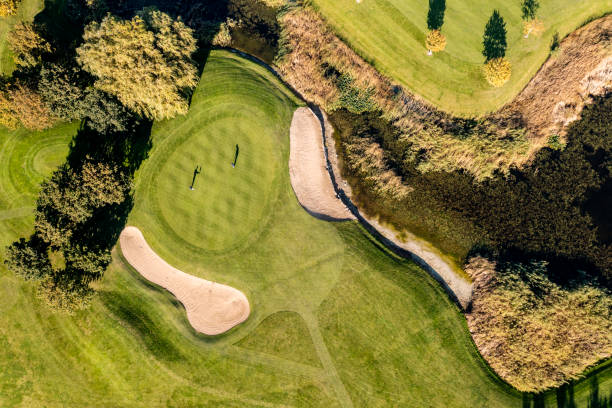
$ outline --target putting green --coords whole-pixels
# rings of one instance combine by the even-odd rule
[[[314,0],[314,4],[335,30],[357,51],[381,71],[419,95],[446,111],[464,115],[477,115],[495,110],[514,98],[534,75],[548,56],[550,43],[554,33],[558,32],[561,38],[585,22],[588,18],[612,11],[610,0],[540,0],[541,7],[538,14],[544,23],[545,30],[540,37],[532,35],[527,39],[523,39],[520,1],[490,0],[446,1],[446,11],[442,31],[448,40],[446,50],[433,56],[426,56],[425,39],[427,31],[428,0]],[[509,82],[500,88],[493,88],[486,82],[481,71],[484,58],[481,53],[484,28],[494,9],[498,9],[506,22],[508,48],[506,56],[512,64],[512,76]]]
[[[232,104],[211,105],[202,115],[201,126],[192,125],[181,131],[186,138],[180,142],[154,180],[157,187],[156,198],[165,223],[170,226],[177,236],[204,249],[221,250],[244,243],[257,227],[269,208],[271,194],[274,188],[273,178],[279,172],[281,156],[272,139],[258,136],[274,131],[274,124],[261,110],[250,108],[249,101],[237,101]],[[201,165],[201,173],[196,176],[194,190],[189,189],[196,165]],[[235,154],[235,145],[239,146],[236,168],[232,167]],[[223,112],[233,112],[229,116]]]
[[[532,399],[508,388],[493,376],[479,358],[469,336],[463,316],[436,282],[411,262],[393,257],[354,222],[331,223],[314,219],[300,207],[291,188],[288,171],[289,129],[292,115],[299,102],[264,68],[224,51],[212,51],[187,116],[154,125],[150,155],[136,175],[135,204],[128,223],[139,227],[154,250],[172,265],[199,276],[236,287],[247,294],[253,312],[247,321],[215,339],[197,334],[187,320],[184,309],[171,294],[147,282],[123,260],[118,250],[103,280],[97,284],[99,294],[90,308],[71,316],[52,313],[36,299],[32,285],[14,277],[0,262],[0,406],[7,406],[244,407],[430,406],[435,407],[526,407]],[[222,199],[226,190],[238,194],[252,183],[263,202],[260,219],[252,224],[247,215],[235,215],[234,233],[245,237],[245,244],[229,241],[211,241],[206,248],[196,235],[179,238],[175,223],[209,225],[199,207],[213,209],[213,204],[159,193],[172,178],[189,187],[192,167],[185,165],[182,173],[173,176],[170,170],[189,155],[189,147],[223,166],[224,177],[233,177],[231,162],[235,141],[223,138],[220,133],[242,138],[238,163],[246,172],[260,161],[259,177],[211,180],[202,159],[202,170],[193,193],[209,191],[203,200]],[[0,210],[33,206],[38,179],[28,182],[29,156],[34,169],[47,169],[66,146],[77,127],[68,126],[46,133],[0,133]],[[571,388],[576,407],[586,407],[594,392],[592,378],[597,378],[602,397],[612,385],[612,369],[605,370]],[[32,232],[32,218],[26,214],[0,220],[0,243],[5,244]],[[55,153],[32,147],[41,139],[60,140],[65,142]],[[555,392],[544,395],[540,406],[557,407]],[[220,118],[248,119],[248,127]],[[247,209],[247,198],[236,197],[237,205]],[[212,159],[215,149],[222,158]],[[175,207],[175,213],[161,209]],[[240,112],[252,112],[245,118]]]

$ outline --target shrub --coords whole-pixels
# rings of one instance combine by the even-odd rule
[[[0,0],[0,17],[5,17],[15,15],[19,4],[17,1],[13,0]]]
[[[47,277],[40,282],[37,292],[37,297],[41,299],[53,310],[70,314],[87,307],[91,302],[94,292],[88,285],[75,280],[68,276],[61,274],[55,274]]]
[[[122,104],[133,111],[150,119],[164,119],[171,118],[178,114],[186,114],[188,107],[188,95],[197,83],[197,70],[191,55],[197,49],[192,30],[179,20],[174,20],[165,13],[150,8],[144,10],[130,20],[121,20],[116,17],[109,15],[100,22],[93,22],[86,27],[83,37],[84,42],[77,50],[77,60],[85,70],[97,77],[94,87],[117,97]]]
[[[431,30],[428,34],[426,40],[426,45],[428,49],[432,52],[439,52],[444,50],[446,45],[446,39],[444,35],[438,30]]]
[[[581,282],[572,282],[564,287],[550,280],[547,275],[547,264],[543,262],[496,264],[481,257],[476,257],[469,260],[466,270],[474,280],[474,288],[471,312],[466,315],[469,328],[482,355],[501,377],[519,390],[533,392],[561,385],[571,379],[578,378],[586,368],[612,355],[612,294],[584,276]]]
[[[510,79],[511,75],[511,64],[506,59],[502,58],[498,58],[487,61],[483,68],[484,75],[486,79],[489,83],[495,87],[501,87]]]

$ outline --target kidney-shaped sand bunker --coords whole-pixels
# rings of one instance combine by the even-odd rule
[[[199,332],[209,335],[215,335],[220,334],[245,321],[251,312],[247,297],[240,291],[232,287],[196,277],[183,272],[173,267],[166,262],[150,248],[139,229],[129,225],[122,232],[120,236],[120,244],[123,255],[130,265],[148,280],[168,290],[184,305],[190,324]]]

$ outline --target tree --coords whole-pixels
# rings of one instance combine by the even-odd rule
[[[19,4],[16,0],[0,0],[0,17],[5,17],[15,15]]]
[[[492,85],[496,87],[501,87],[510,79],[511,75],[511,65],[506,59],[502,58],[496,58],[490,60],[484,65],[483,69],[485,76],[486,80]]]
[[[8,96],[10,103],[10,107],[14,113],[15,117],[19,120],[24,127],[30,130],[42,130],[51,127],[55,122],[49,109],[38,92],[23,83],[18,83],[8,89]]]
[[[494,10],[492,15],[486,25],[483,40],[483,54],[485,57],[487,62],[492,59],[503,58],[507,47],[505,22],[497,10]]]
[[[51,273],[52,267],[46,252],[47,248],[45,244],[40,241],[35,235],[29,241],[22,238],[18,241],[11,244],[6,250],[4,262],[9,270],[19,276],[26,280],[35,279],[39,279]]]
[[[132,123],[133,114],[128,110],[119,102],[115,98],[104,92],[96,89],[92,89],[86,93],[85,97],[82,101],[80,108],[86,121],[85,125],[99,133],[120,132],[127,130],[129,123]]]
[[[443,24],[446,5],[444,0],[429,0],[429,8],[427,16],[427,24],[429,30],[440,30]]]
[[[438,30],[433,30],[429,32],[426,41],[426,46],[430,52],[439,52],[444,50],[446,45],[446,39],[444,35]]]
[[[15,114],[14,110],[12,108],[12,104],[9,98],[8,93],[4,91],[0,91],[0,124],[10,129],[15,129],[19,125],[19,121]]]
[[[31,67],[40,63],[42,54],[51,52],[51,47],[47,41],[38,34],[31,23],[18,22],[8,35],[8,43],[13,55],[14,60],[16,64],[26,67]]]
[[[124,201],[130,189],[131,185],[126,176],[114,167],[101,163],[94,163],[87,161],[77,172],[65,165],[54,172],[51,177],[42,184],[37,203],[35,218],[36,233],[44,241],[55,248],[65,248],[69,243],[76,226],[85,222],[92,216],[96,209],[112,204],[118,204]]]
[[[536,18],[536,14],[539,7],[539,3],[538,0],[523,0],[521,7],[524,30],[524,38],[528,38],[529,34],[535,31],[537,34],[543,30],[543,24]]]
[[[539,7],[539,3],[538,0],[523,0],[521,7],[522,14],[522,18],[524,21],[533,20],[536,18],[536,14]]]
[[[44,64],[41,69],[38,85],[39,92],[50,111],[55,117],[67,121],[80,120],[84,116],[81,107],[84,92],[82,89],[85,85],[81,74],[83,72],[74,67],[71,68],[62,66],[58,64]]]
[[[94,293],[93,289],[89,285],[63,273],[57,273],[46,277],[40,282],[37,293],[37,297],[45,301],[48,306],[54,310],[71,314],[78,310],[86,308],[90,303]]]
[[[86,70],[97,78],[94,85],[98,89],[115,96],[124,105],[138,114],[151,119],[165,119],[188,112],[188,95],[197,83],[197,70],[191,55],[196,49],[196,43],[192,31],[179,20],[174,20],[167,15],[149,7],[130,20],[121,20],[109,14],[100,23],[92,22],[86,28],[83,36],[84,42],[77,50],[77,60]]]

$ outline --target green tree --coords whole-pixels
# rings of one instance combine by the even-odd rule
[[[138,114],[151,119],[165,119],[188,112],[188,96],[197,83],[197,70],[191,55],[196,49],[196,43],[192,31],[179,20],[174,20],[167,15],[149,7],[130,20],[121,20],[116,17],[109,15],[100,22],[93,22],[86,27],[83,37],[84,42],[77,50],[77,60],[86,70],[97,78],[94,87],[117,97],[121,103]]]
[[[6,250],[4,262],[9,270],[19,276],[26,280],[35,279],[39,279],[51,273],[52,269],[51,264],[47,255],[47,246],[35,236],[28,240],[22,238],[18,241],[11,244]]]
[[[522,15],[522,19],[526,21],[530,20],[534,20],[536,18],[536,14],[539,7],[539,3],[538,0],[523,0],[521,7]]]
[[[429,30],[440,30],[443,24],[446,5],[444,0],[429,0],[429,8],[427,16],[427,24]]]
[[[74,171],[67,166],[63,166],[41,185],[35,213],[35,222],[36,232],[41,239],[55,248],[66,247],[69,243],[76,226],[85,222],[91,217],[96,209],[112,204],[118,204],[124,201],[132,185],[126,176],[114,167],[101,163],[86,162],[79,171]]]
[[[15,26],[9,33],[7,37],[9,47],[12,51],[14,60],[16,64],[26,67],[31,67],[37,65],[41,60],[41,55],[51,52],[51,47],[47,41],[38,34],[31,23],[18,22]]]
[[[56,117],[68,121],[79,120],[83,117],[80,105],[83,98],[84,98],[83,83],[79,70],[75,68],[69,68],[56,64],[44,64],[41,69],[38,85],[38,90],[52,114]]]
[[[105,92],[96,89],[92,89],[87,92],[81,104],[81,108],[86,126],[100,133],[115,132],[121,132],[127,130],[129,125],[132,121],[133,114],[118,101],[113,97]]]
[[[505,22],[497,10],[494,10],[493,13],[487,23],[485,28],[483,40],[483,55],[488,62],[491,59],[504,58],[507,46]]]

